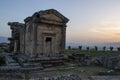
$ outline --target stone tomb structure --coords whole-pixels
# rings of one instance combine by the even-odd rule
[[[10,39],[12,43],[13,49],[11,49],[15,52],[23,53],[31,57],[37,56],[39,55],[54,56],[58,54],[62,53],[65,47],[66,30],[66,24],[68,21],[69,20],[57,11],[53,9],[49,9],[51,10],[40,11],[33,14],[32,16],[28,17],[24,20],[25,22],[25,24],[16,22],[10,22],[7,24],[11,26],[12,34],[12,38],[10,38]]]
[[[65,45],[65,40],[66,36],[65,38],[66,32],[66,24],[68,21],[67,17],[66,19],[62,14],[61,15],[58,11],[51,9],[50,10],[42,11],[34,13],[31,17],[27,17],[24,21],[25,21],[26,28],[25,47],[25,52],[26,54],[32,56],[30,57],[34,56],[39,55],[54,56],[58,54],[62,53],[63,49],[64,51]]]
[[[59,57],[64,49],[65,49],[66,31],[66,24],[69,20],[56,10],[52,9],[50,9],[48,10],[36,12],[31,16],[27,17],[24,21],[25,21],[25,25],[24,23],[12,22],[10,22],[7,24],[11,26],[12,33],[12,37],[10,38],[9,38],[11,46],[10,48],[11,52],[12,52],[27,56],[28,57],[32,60],[48,58],[55,57],[59,58]]]

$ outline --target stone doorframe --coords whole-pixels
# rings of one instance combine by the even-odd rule
[[[43,38],[42,37],[43,41],[42,39],[43,49],[43,54],[49,56],[53,56],[55,53],[56,39],[56,34],[50,33],[44,33],[42,34]]]

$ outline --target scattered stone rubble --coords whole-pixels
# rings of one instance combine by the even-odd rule
[[[83,54],[75,53],[73,53],[73,54],[69,56],[69,60],[70,59],[78,63],[79,66],[86,66],[91,64],[91,56]]]
[[[109,68],[116,69],[120,69],[120,55],[118,56],[105,55],[101,55],[99,56],[98,56],[96,60],[96,64],[101,65],[99,66],[103,66]]]
[[[32,80],[82,80],[79,76],[75,74],[70,74],[72,75],[65,75],[54,77],[52,77],[48,78],[50,77],[42,78],[35,78],[37,79],[33,78],[35,79],[29,79]]]

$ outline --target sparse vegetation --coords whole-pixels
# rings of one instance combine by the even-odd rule
[[[90,46],[86,47],[86,49],[88,52],[90,48],[88,47]]]
[[[104,46],[103,49],[103,51],[106,51],[106,46]]]
[[[78,46],[78,49],[81,50],[82,50],[82,46]]]
[[[98,47],[96,45],[95,47],[95,51],[98,51]]]
[[[5,58],[4,57],[0,57],[0,66],[7,64],[5,62]]]
[[[71,46],[68,46],[68,50],[71,50]]]
[[[25,80],[29,80],[30,76],[28,75],[31,75],[27,72],[25,73],[24,74]]]
[[[67,55],[74,53],[86,54],[90,55],[94,57],[101,55],[107,54],[114,55],[119,55],[120,54],[119,51],[101,51],[89,50],[90,51],[86,50],[80,50],[82,51],[75,49],[77,50],[66,50],[65,49],[64,54]]]
[[[0,54],[2,51],[1,46],[0,48]]]
[[[120,47],[118,47],[117,50],[120,51]]]
[[[80,67],[76,66],[74,70],[73,68],[72,71],[70,69],[69,72],[72,72],[79,73],[81,75],[85,76],[98,75],[120,75],[120,71],[116,71],[116,70],[112,72],[109,73],[109,70],[111,69],[100,66],[98,66],[94,64],[92,64],[88,66]],[[105,48],[104,46],[102,51],[96,50],[78,50],[80,49],[76,50],[78,49],[74,50],[66,50],[64,51],[65,55],[69,55],[73,53],[87,54],[92,56],[92,62],[95,62],[97,56],[106,54],[115,55],[119,55],[120,54],[119,51],[115,51],[111,50],[110,51],[106,51],[106,46]],[[85,70],[86,72],[81,74],[79,72],[81,71],[79,70]],[[63,73],[65,71],[66,73],[66,70],[63,70]]]
[[[110,46],[110,51],[113,51],[114,47]]]

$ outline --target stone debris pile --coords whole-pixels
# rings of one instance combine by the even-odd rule
[[[96,60],[96,64],[101,65],[99,66],[103,66],[109,68],[116,69],[120,69],[120,54],[119,56],[105,55],[101,55],[99,56],[98,56]]]
[[[91,56],[83,54],[77,53],[73,53],[73,54],[69,56],[69,59],[74,61],[77,62],[78,65],[81,66],[86,66],[91,64]]]

